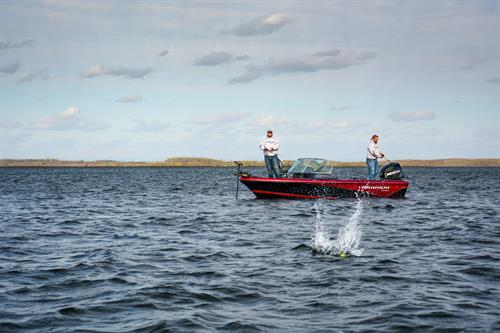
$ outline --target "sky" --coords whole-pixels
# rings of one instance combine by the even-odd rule
[[[172,157],[203,157],[231,160],[263,158],[258,146],[267,129],[273,129],[281,144],[280,158],[317,157],[340,161],[363,161],[371,134],[379,134],[380,146],[388,159],[500,158],[500,0],[439,1],[30,1],[0,1],[0,159],[50,158],[72,160],[159,161]]]

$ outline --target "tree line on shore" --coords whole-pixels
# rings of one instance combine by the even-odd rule
[[[235,167],[234,161],[227,161],[208,158],[178,157],[173,157],[163,161],[153,162],[128,162],[109,160],[86,161],[82,160],[71,161],[55,159],[0,159],[0,167]],[[448,159],[422,160],[398,160],[399,163],[406,167],[500,167],[500,159],[473,159],[452,158]],[[347,162],[331,161],[335,167],[366,167],[365,162]],[[264,161],[246,160],[242,160],[243,165],[247,167],[264,167]],[[283,165],[288,168],[294,162],[291,160],[283,160]]]

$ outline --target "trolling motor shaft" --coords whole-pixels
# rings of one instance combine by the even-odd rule
[[[235,174],[236,176],[236,191],[235,198],[238,199],[239,187],[239,179],[242,173],[242,165],[244,164],[239,161],[234,161],[234,162],[237,166],[237,173]]]
[[[243,163],[239,161],[234,161],[234,162],[237,166],[237,172],[234,174],[238,176],[238,177],[242,176],[244,177],[248,177],[251,175],[247,172],[244,172],[242,169]]]

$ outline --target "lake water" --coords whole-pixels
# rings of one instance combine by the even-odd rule
[[[0,170],[0,332],[434,332],[500,332],[500,168],[406,168],[411,184],[405,199],[341,199],[333,201],[258,200],[251,192],[241,191],[236,201],[234,170],[207,168],[8,168]],[[336,171],[339,178],[364,176],[365,168],[344,168]],[[346,258],[334,255],[344,247],[352,254]]]

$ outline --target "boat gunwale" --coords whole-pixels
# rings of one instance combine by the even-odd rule
[[[315,179],[293,178],[272,178],[253,176],[247,177],[241,176],[239,181],[268,182],[276,182],[280,183],[284,182],[299,183],[315,183],[319,185],[324,184],[362,184],[366,185],[370,184],[385,185],[404,185],[409,186],[409,182],[405,180],[377,180],[355,179]]]

